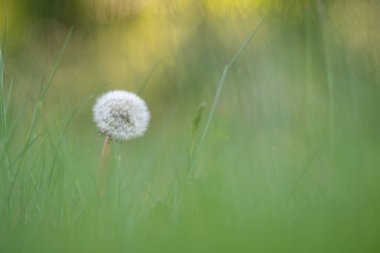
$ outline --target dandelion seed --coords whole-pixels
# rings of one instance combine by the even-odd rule
[[[100,132],[114,140],[119,140],[121,141],[130,139],[141,136],[146,132],[150,118],[150,114],[144,101],[135,94],[127,91],[118,90],[114,91],[111,91],[105,94],[98,99],[93,109],[94,119]]]

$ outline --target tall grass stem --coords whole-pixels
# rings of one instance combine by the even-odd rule
[[[217,87],[210,111],[207,118],[205,125],[201,133],[201,136],[198,143],[195,144],[194,151],[190,160],[188,171],[187,180],[190,180],[193,175],[194,177],[194,168],[199,154],[203,144],[205,140],[215,112],[217,106],[220,98],[221,92],[225,82],[225,80],[231,66],[236,62],[253,38],[254,38],[262,24],[265,18],[265,14],[259,22],[253,31],[243,44],[237,51],[224,67],[223,71],[218,83],[217,82]]]

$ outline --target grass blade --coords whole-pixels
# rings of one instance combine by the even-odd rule
[[[194,169],[198,156],[206,137],[214,115],[217,106],[220,98],[221,92],[225,82],[226,77],[230,68],[239,58],[248,45],[256,35],[264,20],[265,16],[260,19],[260,20],[256,27],[240,48],[238,50],[225,66],[221,76],[217,84],[217,87],[210,111],[207,118],[206,122],[201,134],[199,141],[195,146],[194,151],[189,164],[187,180],[188,180],[192,177],[194,173]]]

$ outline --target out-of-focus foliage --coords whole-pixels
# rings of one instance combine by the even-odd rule
[[[294,252],[379,252],[380,174],[380,112],[380,36],[378,31],[380,2],[376,0],[198,0],[76,0],[64,1],[0,0],[1,47],[4,65],[4,81],[1,87],[0,126],[0,252]],[[103,83],[108,85],[101,91],[117,88],[135,91],[146,100],[152,115],[151,125],[145,137],[126,143],[112,143],[109,161],[106,199],[98,199],[96,193],[96,177],[102,141],[91,118],[91,106]],[[187,173],[216,92],[216,86],[225,66],[265,14],[265,19],[256,36],[229,71],[207,135],[190,177]],[[62,45],[72,25],[74,28],[51,86],[43,100],[40,94],[54,68]]]
[[[109,0],[53,1],[49,0],[29,1],[24,0],[10,1],[2,0],[0,15],[3,29],[7,19],[9,50],[7,55],[17,54],[19,61],[14,61],[15,73],[21,72],[26,76],[42,76],[54,60],[56,51],[70,27],[75,25],[75,32],[67,54],[68,64],[64,63],[61,70],[66,79],[57,79],[66,90],[79,86],[85,89],[97,82],[108,82],[115,86],[127,86],[134,90],[152,72],[151,78],[166,78],[158,81],[166,86],[152,86],[151,92],[176,96],[175,92],[179,86],[194,92],[199,92],[204,83],[214,81],[226,59],[251,30],[259,18],[265,14],[268,18],[264,33],[256,44],[277,41],[285,47],[287,42],[292,43],[292,35],[298,32],[301,40],[306,38],[306,32],[311,29],[317,29],[326,34],[326,38],[342,46],[348,46],[350,51],[358,50],[362,53],[374,56],[373,49],[378,51],[379,39],[375,26],[379,20],[378,14],[379,4],[374,1],[333,1],[311,0],[273,1],[238,1],[230,0],[216,1],[212,0],[202,1],[169,0],[163,1],[135,0],[131,1]],[[75,81],[78,77],[87,84],[79,84]],[[162,71],[168,74],[158,77],[157,73]],[[176,78],[181,78],[183,82],[178,82]]]

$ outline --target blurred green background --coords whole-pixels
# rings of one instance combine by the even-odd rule
[[[279,252],[380,252],[380,32],[380,2],[376,0],[160,0],[0,0],[0,39],[1,43],[0,72],[0,252]],[[110,89],[126,89],[137,93],[146,100],[153,116],[145,137],[122,143],[113,143],[107,166],[107,191],[102,199],[97,194],[97,176],[103,139],[93,123],[91,108],[97,96]],[[205,139],[201,140],[224,68],[254,30],[263,15],[264,20],[256,35],[229,70]]]

